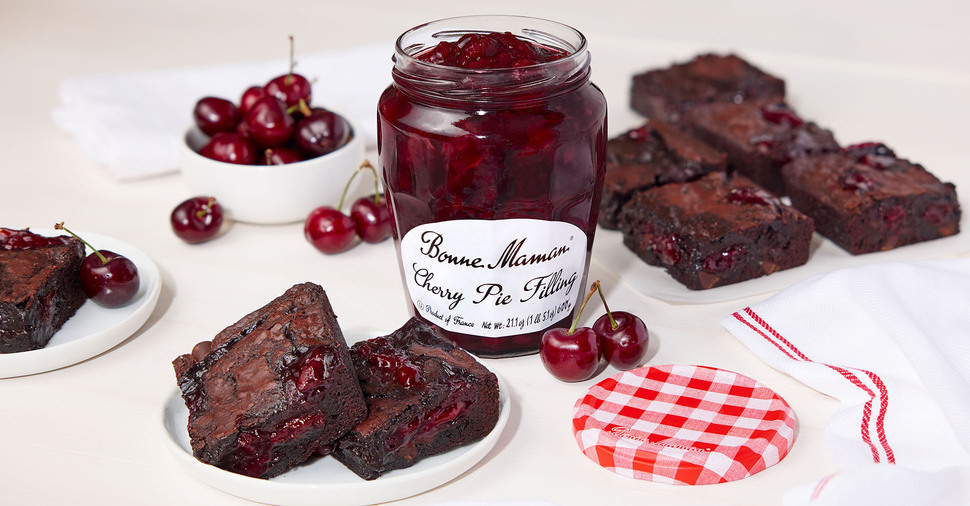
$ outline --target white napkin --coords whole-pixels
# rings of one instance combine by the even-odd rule
[[[835,461],[842,471],[786,493],[785,505],[820,504],[970,504],[970,493],[965,486],[970,475],[970,259],[907,263],[884,263],[851,268],[807,279],[726,318],[722,324],[763,361],[842,403],[825,428],[825,438]],[[939,500],[926,502],[927,487],[932,487]],[[921,497],[919,502],[907,501],[906,497]]]
[[[105,167],[110,175],[119,179],[134,179],[177,170],[181,137],[192,121],[192,110],[196,101],[204,96],[219,96],[237,103],[244,90],[252,85],[261,85],[289,70],[288,60],[282,59],[277,61],[152,72],[80,76],[66,80],[60,87],[61,104],[52,113],[55,124],[70,133],[88,156]],[[369,149],[376,146],[376,107],[380,95],[391,79],[393,42],[384,42],[341,50],[296,56],[296,71],[313,81],[313,105],[335,110],[351,117],[363,131]]]

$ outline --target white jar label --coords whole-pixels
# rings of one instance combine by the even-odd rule
[[[488,337],[501,337],[543,330],[570,314],[578,299],[586,263],[587,236],[575,225],[564,222],[529,219],[506,219],[502,220],[456,220],[420,225],[409,231],[400,242],[402,265],[410,299],[419,313],[427,320],[449,331]]]

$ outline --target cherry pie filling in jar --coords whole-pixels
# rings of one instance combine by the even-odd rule
[[[545,329],[568,326],[584,292],[605,170],[606,100],[590,79],[590,57],[583,34],[567,26],[543,19],[512,16],[471,16],[430,22],[407,31],[396,42],[392,83],[383,93],[378,104],[378,146],[388,204],[392,212],[394,241],[412,313],[470,352],[489,358],[535,353]]]

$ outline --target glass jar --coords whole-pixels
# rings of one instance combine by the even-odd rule
[[[590,57],[584,36],[573,28],[548,20],[514,16],[471,16],[434,21],[409,30],[396,41],[392,84],[383,92],[378,105],[378,146],[386,193],[394,222],[393,235],[412,314],[437,327],[438,331],[472,353],[489,357],[513,356],[537,352],[543,331],[551,327],[568,327],[584,294],[605,171],[606,102],[602,93],[590,80]],[[559,59],[515,68],[473,69],[429,63],[420,58],[442,41],[454,42],[467,33],[509,32],[527,42],[566,53]]]

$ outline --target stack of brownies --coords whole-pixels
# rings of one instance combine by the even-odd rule
[[[610,140],[599,225],[624,232],[624,244],[649,264],[665,267],[669,274],[690,289],[706,289],[747,280],[807,263],[813,230],[817,231],[853,255],[884,250],[959,233],[960,209],[954,185],[940,181],[920,165],[898,157],[885,145],[876,141],[841,147],[831,131],[801,117],[785,100],[785,82],[734,55],[703,54],[683,63],[634,75],[630,105],[648,118],[644,124]]]

